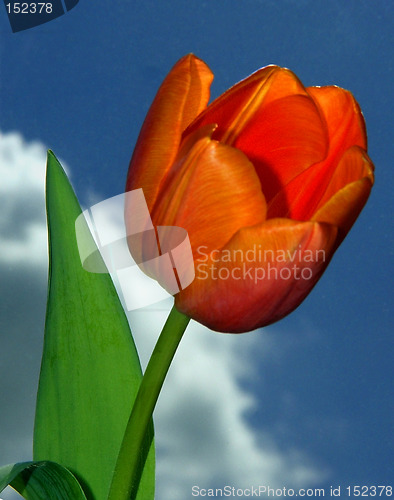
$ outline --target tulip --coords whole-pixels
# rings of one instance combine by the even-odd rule
[[[187,55],[174,66],[159,89],[145,120],[132,157],[127,178],[126,191],[142,188],[155,226],[179,226],[187,230],[192,248],[196,275],[194,281],[175,296],[175,306],[181,312],[216,331],[238,333],[252,330],[273,323],[291,312],[300,304],[320,278],[335,251],[355,221],[367,200],[374,180],[372,163],[368,156],[365,125],[359,106],[350,92],[335,86],[305,88],[290,70],[271,65],[257,71],[228,90],[208,106],[209,90],[213,75],[205,63],[193,55]],[[133,213],[126,209],[126,226]]]

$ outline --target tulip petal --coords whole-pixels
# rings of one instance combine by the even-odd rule
[[[302,95],[294,95],[277,100],[259,110],[249,122],[234,144],[238,148],[245,153],[254,165],[259,176],[264,194],[268,202],[292,180],[311,165],[323,159],[327,152],[327,135],[325,125],[318,110],[312,100]]]
[[[153,206],[161,183],[175,159],[178,152],[182,132],[189,124],[207,105],[209,98],[209,90],[213,75],[205,63],[193,55],[189,54],[176,63],[161,85],[143,124],[131,161],[126,186],[126,191],[143,188],[149,209]]]
[[[315,211],[329,181],[327,177],[326,166],[324,162],[318,162],[305,170],[298,175],[289,182],[273,197],[268,205],[267,218],[284,217],[301,221],[309,220]]]
[[[367,140],[365,124],[360,108],[350,91],[334,86],[327,86],[325,87],[309,87],[306,89],[308,93],[313,99],[319,108],[326,121],[329,135],[329,141],[330,147],[327,162],[336,164],[345,151],[350,147],[356,145],[367,150]]]
[[[289,217],[296,220],[309,220],[317,209],[333,194],[334,184],[329,185],[340,161],[346,151],[354,145],[366,150],[367,144],[365,125],[360,108],[350,92],[338,87],[329,86],[327,87],[308,87],[307,91],[315,102],[326,122],[329,139],[329,150],[325,159],[317,164],[313,164],[306,170],[283,185],[274,198],[269,200],[268,217]],[[346,181],[348,176],[344,175],[343,180],[339,182],[342,187],[351,180]],[[354,172],[358,175],[358,169]]]
[[[353,146],[346,151],[339,162],[337,167],[330,180],[327,188],[319,203],[318,209],[320,208],[340,190],[349,184],[364,178],[368,178],[372,185],[374,182],[374,167],[366,152],[361,148],[357,146]]]
[[[152,213],[152,219],[155,225],[168,225],[182,227],[188,231],[192,247],[195,252],[202,244],[211,250],[226,244],[240,228],[257,224],[265,220],[266,212],[266,203],[260,187],[260,183],[253,166],[241,151],[211,139],[213,126],[207,126],[198,130],[186,139],[187,144],[182,146],[180,157],[173,167],[163,188],[163,197],[159,196]]]
[[[358,146],[363,149],[367,150],[367,140],[364,120],[360,109],[352,94],[348,91],[339,87],[329,86],[325,87],[307,87],[308,93],[314,100],[326,122],[329,138],[329,150],[325,159],[318,165],[314,165],[291,186],[285,186],[288,209],[288,215],[292,218],[299,220],[308,220],[318,207],[341,158],[348,149],[354,146]],[[301,196],[301,190],[306,194]]]
[[[366,150],[367,141],[364,121],[359,107],[352,94],[346,90],[336,87],[310,87],[306,89],[318,108],[323,120],[326,124],[329,141],[329,149],[326,157],[319,163],[311,162],[309,168],[299,173],[287,182],[283,178],[282,187],[272,199],[267,197],[269,202],[268,211],[268,217],[289,217],[296,220],[309,220],[320,204],[336,168],[345,151],[353,146],[358,146]]]
[[[214,123],[218,125],[214,138],[222,142],[232,144],[236,135],[235,129],[241,129],[253,115],[258,108],[270,104],[273,100],[277,100],[290,95],[307,95],[306,90],[296,76],[289,70],[274,65],[270,65],[260,69],[234,85],[211,103],[207,109],[201,113],[185,132],[186,135],[205,125]]]
[[[214,139],[236,147],[245,153],[254,165],[259,176],[264,194],[268,202],[293,178],[312,164],[324,159],[328,150],[328,134],[325,122],[314,100],[310,98],[306,90],[296,76],[291,71],[273,66],[269,66],[256,72],[230,89],[210,105],[191,125],[186,133],[209,123],[214,123],[218,125],[213,135]]]
[[[320,222],[324,222],[336,225],[339,229],[339,234],[338,245],[350,229],[354,223],[366,202],[369,196],[374,181],[373,170],[373,165],[366,153],[361,148],[353,147],[348,150],[344,155],[339,164],[318,209],[311,219]]]
[[[327,167],[324,161],[312,166],[294,179],[281,191],[277,195],[270,203],[268,207],[268,218],[280,217],[286,217],[296,220],[310,220],[315,212],[321,207],[338,191],[350,183],[366,177],[370,179],[372,186],[373,182],[373,165],[365,151],[358,146],[354,146],[346,151],[336,167],[334,171],[332,166],[327,173]]]
[[[185,132],[184,135],[191,133],[199,128],[209,124],[217,124],[218,126],[215,139],[222,141],[222,136],[232,130],[233,124],[237,122],[239,116],[254,102],[263,100],[266,95],[269,88],[266,84],[275,73],[282,70],[276,66],[268,66],[257,71],[245,79],[239,82],[225,92],[211,103],[207,109],[201,113]]]
[[[176,305],[177,309],[212,329],[223,332],[241,333],[270,324],[282,318],[296,308],[309,293],[320,277],[330,260],[336,239],[337,228],[328,224],[312,222],[297,222],[285,219],[271,219],[260,225],[242,229],[219,251],[203,254],[195,261],[196,277],[191,285],[176,295]]]

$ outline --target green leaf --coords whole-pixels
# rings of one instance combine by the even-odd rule
[[[41,500],[45,499],[58,500],[86,500],[86,497],[78,481],[70,471],[58,464],[53,462],[44,461],[42,462],[26,462],[7,465],[0,468],[0,493],[6,486],[10,485],[23,496],[26,500]]]
[[[44,346],[37,402],[34,436],[34,460],[52,460],[68,468],[78,479],[83,486],[87,499],[102,500],[107,498],[113,472],[125,429],[142,376],[139,360],[126,317],[109,275],[88,273],[82,267],[76,240],[75,221],[82,211],[65,173],[53,153],[48,151],[46,188],[50,262],[49,269],[49,285]],[[144,447],[151,447],[145,466],[137,498],[141,500],[154,499],[154,468],[153,423],[144,442]],[[89,232],[87,246],[95,245]]]

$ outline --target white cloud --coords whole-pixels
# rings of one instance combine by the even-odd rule
[[[39,143],[26,143],[20,134],[16,133],[0,134],[0,233],[0,262],[11,264],[24,263],[27,259],[30,264],[46,266],[47,259],[46,254],[47,243],[44,213],[44,203],[43,190],[45,173],[46,151],[43,145]]]
[[[155,418],[157,453],[157,500],[183,500],[191,497],[191,486],[214,487],[229,485],[241,487],[263,484],[280,487],[287,485],[294,487],[320,483],[326,473],[313,463],[301,450],[279,448],[268,428],[253,428],[247,415],[260,403],[259,396],[251,389],[245,390],[245,381],[252,381],[258,370],[257,352],[261,360],[278,347],[276,343],[257,333],[242,335],[220,335],[192,322],[182,341],[159,399]],[[0,275],[9,272],[7,279],[12,280],[15,297],[24,296],[23,310],[29,309],[29,316],[20,318],[21,304],[16,301],[11,308],[2,312],[3,331],[15,332],[15,336],[2,337],[0,365],[2,398],[11,398],[11,392],[15,401],[1,417],[7,423],[0,428],[2,447],[0,458],[2,463],[29,459],[25,452],[30,446],[27,438],[21,443],[17,438],[31,432],[34,412],[34,394],[40,361],[41,337],[46,295],[45,288],[47,260],[46,228],[44,210],[44,179],[46,156],[46,148],[41,143],[27,143],[18,133],[0,134]],[[157,306],[148,311],[135,311],[130,316],[138,347],[144,363],[166,318],[167,300],[162,311]],[[17,351],[15,346],[29,342],[35,344],[16,366],[13,359],[7,360],[8,352]],[[36,298],[26,292],[24,278],[27,267],[39,272],[30,276],[30,289],[37,289]],[[18,321],[35,325],[36,335],[33,339],[29,331],[18,335],[21,325]],[[15,376],[20,376],[20,384],[4,386]],[[24,416],[15,421],[13,415],[18,412]],[[7,493],[1,493],[4,500],[10,499]],[[40,305],[36,308],[34,300],[39,300]]]

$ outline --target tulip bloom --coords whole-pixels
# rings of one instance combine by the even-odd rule
[[[296,308],[313,288],[327,266],[333,254],[353,224],[367,200],[373,183],[373,165],[367,154],[367,141],[364,121],[360,108],[350,92],[334,86],[305,88],[291,71],[275,66],[262,68],[228,90],[208,106],[209,90],[213,75],[205,63],[192,55],[187,55],[174,66],[159,89],[143,125],[129,168],[126,190],[143,189],[154,224],[158,226],[179,226],[187,230],[192,247],[196,274],[194,281],[175,296],[175,305],[178,310],[214,330],[225,332],[243,332],[267,325],[282,318]],[[126,210],[126,223],[133,215]]]

